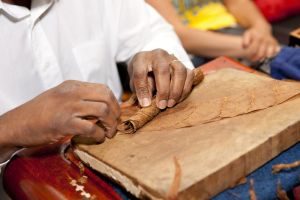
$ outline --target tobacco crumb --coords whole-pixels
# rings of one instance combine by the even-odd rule
[[[254,187],[254,181],[252,178],[250,181],[250,187],[249,192],[250,200],[257,200],[257,199]]]
[[[279,200],[289,200],[289,196],[288,198],[286,191],[282,189],[282,186],[280,181],[279,179],[277,186],[277,196]]]
[[[175,169],[175,173],[173,179],[173,181],[167,194],[167,200],[176,200],[178,196],[180,186],[181,182],[182,171],[181,168],[180,164],[177,158],[178,157],[174,157],[173,162],[174,160]]]
[[[278,173],[282,171],[283,170],[287,170],[295,168],[300,166],[300,161],[295,161],[295,162],[287,164],[279,164],[272,166],[272,173]]]
[[[77,179],[78,183],[82,184],[82,185],[87,183],[88,177],[86,176],[81,176],[78,180]]]
[[[84,173],[85,168],[84,167],[83,163],[80,162],[78,165],[80,171],[80,175],[83,175]]]

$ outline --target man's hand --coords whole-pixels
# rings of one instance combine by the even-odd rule
[[[256,26],[258,27],[253,27],[246,30],[244,34],[242,39],[243,41],[243,46],[247,51],[248,53],[247,58],[251,60],[252,61],[258,61],[262,60],[266,58],[270,58],[278,53],[280,48],[278,43],[274,37],[272,36],[271,29],[267,27],[262,27]]]
[[[132,89],[136,94],[139,102],[141,106],[146,107],[150,105],[151,101],[154,91],[156,91],[156,104],[158,108],[163,109],[167,107],[173,107],[177,103],[184,99],[190,92],[192,87],[192,83],[194,75],[192,71],[186,68],[177,58],[163,50],[158,49],[152,51],[142,52],[135,55],[129,65],[130,84]]]
[[[102,142],[106,137],[111,138],[115,135],[117,123],[120,116],[120,110],[118,102],[109,88],[101,84],[95,84],[76,81],[66,81],[58,86],[49,90],[30,101],[15,109],[8,112],[0,117],[0,140],[2,146],[18,146],[25,147],[45,144],[57,141],[68,135],[82,135],[94,138],[97,142]],[[96,121],[102,125],[100,126],[96,125]]]

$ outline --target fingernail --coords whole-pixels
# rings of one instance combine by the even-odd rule
[[[158,107],[161,109],[165,109],[167,106],[167,101],[165,100],[161,100],[159,103]]]
[[[168,107],[173,107],[176,103],[176,101],[172,99],[171,99],[169,100],[168,101]]]
[[[143,98],[142,101],[142,105],[143,107],[147,107],[150,106],[151,103],[149,99],[147,98]]]

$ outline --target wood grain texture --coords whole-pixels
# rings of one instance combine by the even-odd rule
[[[157,117],[134,135],[119,134],[112,140],[108,140],[100,145],[89,146],[81,145],[76,151],[77,155],[85,162],[93,168],[114,179],[135,195],[139,197],[149,197],[153,199],[165,199],[172,184],[175,171],[173,158],[176,157],[180,166],[182,175],[178,197],[182,199],[208,199],[232,185],[240,179],[259,167],[272,158],[295,143],[299,141],[300,117],[300,98],[295,97],[300,91],[299,83],[274,81],[266,77],[262,77],[252,74],[231,69],[219,71],[206,77],[204,82],[194,90],[191,97],[200,91],[203,95],[203,102],[231,94],[237,98],[242,97],[237,101],[233,101],[232,107],[242,108],[239,111],[212,122],[201,124],[197,115],[192,117],[194,123],[189,126],[176,127],[173,123],[177,122],[180,113],[171,110],[174,120],[168,120],[169,126],[158,131],[154,131],[165,117]],[[245,108],[246,104],[249,105],[249,97],[245,98],[241,94],[249,93],[248,88],[256,89],[257,94],[255,101],[256,109]],[[212,85],[201,92],[201,87],[206,87],[208,83]],[[210,115],[213,111],[212,106],[206,113]],[[262,81],[266,89],[260,90]],[[215,109],[218,110],[219,104],[215,103]],[[203,105],[203,109],[207,109],[208,105]],[[274,90],[274,82],[278,88]]]

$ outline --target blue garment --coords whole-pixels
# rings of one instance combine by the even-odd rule
[[[254,180],[254,186],[257,197],[260,200],[271,200],[276,199],[276,194],[277,184],[280,179],[280,181],[283,189],[287,191],[292,190],[296,185],[300,184],[300,176],[299,178],[300,171],[300,167],[293,169],[284,171],[277,174],[272,174],[272,166],[276,164],[287,163],[291,163],[300,160],[300,144],[296,144],[296,145],[292,147],[275,158],[260,168],[255,171],[247,177],[248,183],[238,186],[232,189],[227,190],[214,197],[212,200],[238,200],[249,199],[249,180],[252,179]]]
[[[300,48],[284,47],[280,52],[270,64],[271,70],[271,76],[276,79],[289,79],[300,80]]]

